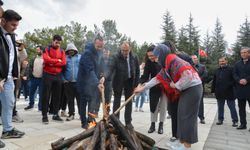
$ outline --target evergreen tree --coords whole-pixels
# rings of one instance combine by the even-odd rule
[[[102,22],[103,32],[103,37],[105,41],[106,44],[105,45],[107,48],[111,50],[111,52],[116,52],[119,48],[120,41],[122,36],[122,34],[120,34],[117,30],[116,26],[116,22],[113,20],[105,20]]]
[[[173,42],[175,45],[176,43],[176,31],[174,22],[171,15],[170,16],[170,12],[167,10],[163,17],[164,22],[163,23],[162,27],[163,31],[163,35],[162,38],[163,42],[169,40]]]
[[[188,47],[186,48],[186,52],[189,54],[196,54],[198,53],[199,45],[199,40],[200,36],[199,35],[199,31],[197,31],[197,28],[199,27],[195,27],[193,24],[193,18],[191,14],[190,14],[189,18],[189,22],[187,26],[186,27],[187,34],[188,40]]]
[[[86,43],[85,39],[87,27],[86,26],[82,26],[80,23],[74,22],[72,20],[71,25],[71,26],[66,25],[66,32],[68,35],[68,43],[71,42],[73,42],[77,48],[80,53],[84,48],[83,49],[84,45],[85,41]]]
[[[212,45],[213,45],[210,57],[211,57],[212,61],[213,61],[217,62],[219,58],[220,57],[224,55],[225,54],[226,42],[224,39],[224,34],[222,32],[222,26],[218,18],[217,18],[214,31],[212,33]]]
[[[185,28],[183,27],[182,26],[178,34],[177,48],[180,52],[181,51],[187,52],[188,42],[187,32]]]
[[[211,40],[211,35],[210,37],[208,30],[203,40],[203,43],[202,48],[206,51],[209,56],[211,52],[213,46]]]
[[[247,17],[246,16],[245,21],[241,26],[240,24],[240,29],[239,29],[236,43],[235,43],[233,48],[234,52],[235,52],[233,58],[234,56],[234,61],[236,61],[240,59],[240,53],[241,47],[250,47],[250,22],[249,22]]]

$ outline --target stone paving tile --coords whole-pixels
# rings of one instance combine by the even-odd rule
[[[51,149],[50,143],[62,137],[71,137],[83,131],[80,127],[80,123],[79,116],[75,115],[77,119],[69,122],[59,123],[51,121],[52,115],[49,116],[49,124],[47,125],[42,124],[41,119],[41,112],[38,112],[36,108],[30,111],[24,111],[23,108],[27,105],[28,101],[19,100],[17,103],[17,107],[19,111],[20,116],[24,119],[24,123],[14,123],[14,126],[18,129],[27,133],[23,138],[19,139],[13,139],[3,140],[7,144],[5,149],[14,150],[44,150]],[[164,134],[161,135],[157,133],[158,127],[158,122],[156,125],[156,132],[149,134],[147,132],[149,128],[150,124],[150,116],[149,103],[144,103],[144,112],[133,112],[132,114],[133,118],[132,122],[136,130],[152,138],[156,141],[156,145],[163,148],[167,148],[165,145],[171,136],[171,119],[166,119],[164,123]],[[205,99],[205,113],[206,123],[205,125],[201,124],[198,125],[199,135],[199,142],[193,145],[192,148],[194,150],[202,150],[210,130],[214,120],[217,110],[216,105],[216,101],[213,99]],[[124,110],[122,110],[120,114],[120,120],[124,123]],[[99,115],[100,116],[97,120],[101,119],[101,111]]]
[[[211,149],[234,150],[249,150],[250,148],[250,132],[247,131],[249,130],[238,130],[230,125],[232,125],[230,114],[230,113],[227,106],[225,106],[225,119],[223,125],[216,125],[217,120],[217,116],[215,117],[214,122],[204,146],[204,150],[210,149],[213,148]],[[246,115],[248,116],[247,118],[248,122],[250,122],[249,113]]]

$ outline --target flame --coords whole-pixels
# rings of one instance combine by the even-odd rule
[[[96,126],[98,124],[94,121],[92,121],[88,123],[88,129]]]

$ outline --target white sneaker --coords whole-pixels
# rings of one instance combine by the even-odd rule
[[[135,112],[138,112],[138,108],[135,108]]]
[[[12,122],[20,123],[24,122],[22,118],[17,114],[14,116],[12,116]]]
[[[140,112],[144,112],[142,108],[139,108],[139,110]]]
[[[167,141],[166,146],[172,149],[173,149],[181,145],[182,145],[178,139],[174,140],[169,139],[171,140]]]
[[[61,117],[67,117],[66,112],[63,110],[61,110]]]
[[[190,148],[186,148],[183,143],[182,145],[181,143],[181,145],[175,146],[172,148],[171,146],[172,150],[192,150],[190,146]]]

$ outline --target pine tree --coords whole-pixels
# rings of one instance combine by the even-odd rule
[[[250,21],[249,23],[248,18],[246,18],[244,23],[241,25],[240,26],[240,30],[238,31],[238,35],[237,39],[240,45],[248,47],[250,47]]]
[[[190,14],[189,18],[189,22],[187,26],[186,26],[188,41],[188,47],[185,49],[188,51],[185,51],[189,54],[196,54],[198,53],[199,45],[199,40],[200,36],[199,35],[199,31],[197,31],[197,28],[199,27],[195,27],[193,24],[193,18],[191,14]]]
[[[213,46],[211,40],[211,35],[210,37],[208,30],[203,40],[203,43],[202,47],[207,53],[209,56],[211,54],[211,50]]]
[[[176,31],[174,22],[171,15],[170,16],[170,12],[167,10],[163,17],[164,22],[163,23],[162,27],[163,31],[163,35],[162,38],[163,42],[166,41],[170,40],[171,41],[175,44],[176,44]]]
[[[187,32],[185,28],[183,27],[182,26],[178,34],[178,40],[177,49],[180,51],[188,52],[187,49],[188,45],[188,41]]]
[[[224,39],[224,34],[222,32],[222,26],[219,20],[219,18],[216,19],[215,27],[214,31],[212,33],[212,45],[213,45],[211,53],[211,59],[216,62],[218,61],[219,57],[224,56],[225,52],[226,45],[226,41]]]
[[[233,58],[234,56],[234,61],[236,61],[240,59],[240,53],[241,47],[250,47],[250,22],[249,22],[247,17],[246,16],[245,21],[241,26],[240,24],[240,28],[238,32],[237,40],[233,47],[234,53],[235,51]]]

